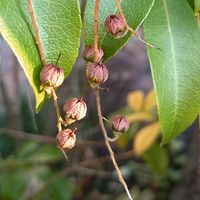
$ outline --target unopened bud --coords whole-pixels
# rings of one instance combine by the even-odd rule
[[[82,97],[78,98],[74,98],[70,100],[65,103],[63,109],[66,114],[65,118],[66,120],[66,124],[69,125],[75,122],[76,121],[83,119],[86,115],[87,111],[87,106],[85,102],[83,101]]]
[[[86,72],[87,77],[90,85],[92,88],[96,88],[101,84],[105,82],[108,78],[108,71],[107,67],[103,63],[99,63],[95,62],[95,63],[90,64],[87,69]]]
[[[106,31],[116,38],[120,38],[124,36],[127,32],[126,23],[123,18],[120,14],[113,14],[115,15],[111,15],[106,18],[105,23],[105,27]]]
[[[63,83],[64,79],[64,70],[61,68],[60,68],[53,64],[48,64],[44,66],[40,73],[40,79],[45,91],[48,93],[50,93],[52,88],[56,88],[58,87]]]
[[[66,148],[69,149],[73,148],[75,145],[76,140],[76,136],[74,132],[75,131],[73,131],[70,129],[66,129],[62,131],[60,131],[57,135],[57,144],[59,148],[64,149]]]
[[[122,116],[118,116],[120,115],[113,117],[112,122],[112,127],[115,132],[119,132],[122,133],[127,131],[129,127],[129,123],[126,117]]]
[[[95,58],[94,54],[95,55],[94,51],[94,47],[90,45],[91,46],[86,46],[83,54],[83,58],[87,61],[90,62],[94,62],[94,56]],[[97,51],[98,56],[96,61],[98,62],[102,61],[102,60],[104,53],[102,49],[100,48],[98,48],[98,53]]]

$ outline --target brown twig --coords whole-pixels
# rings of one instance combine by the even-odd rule
[[[39,33],[39,29],[36,18],[34,14],[33,9],[32,0],[28,0],[28,6],[32,21],[32,23],[34,30],[36,39],[36,43],[38,47],[39,51],[42,61],[43,65],[47,64],[46,63],[44,52],[42,47],[40,38]]]
[[[104,137],[105,143],[110,154],[110,156],[116,171],[118,175],[119,180],[122,184],[123,185],[130,200],[133,200],[133,198],[132,198],[127,185],[119,168],[114,156],[114,153],[110,145],[107,134],[103,121],[103,118],[101,110],[101,105],[99,93],[99,90],[95,90],[96,101],[98,114],[99,119],[99,123],[101,127]]]
[[[155,47],[151,44],[145,41],[131,28],[128,24],[123,12],[120,2],[120,0],[116,0],[116,2],[119,12],[123,19],[124,20],[127,31],[130,31],[139,41],[148,46],[153,48]]]
[[[111,142],[116,142],[119,137],[119,135],[115,135],[115,136],[111,138],[112,137],[108,137],[108,141]]]
[[[25,132],[17,130],[5,128],[0,128],[0,135],[3,134],[4,134],[11,137],[18,139],[25,140],[30,140],[35,141],[39,143],[43,143],[55,145],[56,144],[56,140],[55,137],[44,135],[39,135],[32,133]],[[82,139],[77,141],[76,146],[93,146],[99,148],[104,148],[105,146],[104,142],[92,140],[82,140]],[[87,132],[91,130],[89,129],[82,132]]]
[[[52,89],[52,92],[51,92],[53,100],[56,113],[57,117],[57,127],[59,132],[63,130],[62,129],[61,123],[62,119],[61,116],[60,111],[57,100],[57,96],[54,89]]]
[[[101,111],[101,105],[99,92],[99,88],[96,88],[95,91],[96,102],[98,115],[99,120],[99,124],[102,130],[105,142],[106,145],[108,150],[115,169],[118,175],[119,180],[122,184],[123,185],[128,196],[130,200],[133,200],[130,193],[127,185],[124,179],[116,161],[114,155],[114,153],[110,145],[106,130],[104,124],[103,120],[104,118]],[[98,57],[98,23],[99,5],[99,0],[96,0],[95,2],[94,19],[94,61],[97,61]]]
[[[52,88],[51,92],[54,104],[55,109],[57,116],[57,124],[58,132],[62,131],[62,126],[61,122],[62,120],[59,107],[57,100],[57,96],[55,92],[54,88]],[[66,153],[63,148],[58,147],[63,154],[66,160],[69,161],[69,159]]]

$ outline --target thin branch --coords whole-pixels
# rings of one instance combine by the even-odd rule
[[[95,93],[97,109],[99,121],[100,126],[102,130],[104,137],[105,143],[109,152],[111,160],[112,160],[114,167],[118,175],[119,181],[121,182],[125,189],[128,196],[129,200],[133,200],[130,193],[126,183],[123,177],[116,161],[114,156],[114,152],[113,152],[109,142],[106,130],[104,125],[103,118],[104,120],[101,110],[101,105],[99,93],[99,88],[97,88],[96,90],[95,88]],[[98,24],[99,6],[99,0],[96,0],[95,2],[94,19],[94,60],[97,61],[98,57]]]
[[[119,137],[119,135],[115,135],[113,138],[109,137],[108,136],[108,141],[111,142],[116,142]]]
[[[138,40],[144,44],[150,47],[154,48],[155,47],[151,44],[145,41],[131,28],[128,24],[123,12],[120,2],[120,0],[116,0],[116,2],[119,12],[123,19],[124,20],[127,31],[129,31],[136,37],[137,37]]]
[[[39,135],[32,133],[25,132],[17,130],[5,128],[0,128],[0,135],[3,134],[4,134],[11,137],[18,139],[25,140],[30,140],[35,141],[41,143],[56,145],[56,141],[55,137],[44,135]],[[93,146],[99,148],[104,148],[105,146],[104,142],[92,140],[84,140],[82,139],[77,141],[76,146]],[[86,130],[82,132],[87,132],[87,130]],[[88,132],[90,130],[89,128]]]
[[[107,156],[97,157],[99,158],[94,158],[83,161],[77,164],[83,166],[88,166],[86,167],[91,166],[89,167],[93,166],[96,166],[96,163],[100,163],[102,164],[106,162],[111,160],[110,157],[110,155],[105,155]],[[123,159],[123,160],[133,158],[134,154],[133,150],[131,150],[129,151],[124,153],[123,151],[123,153],[119,153],[115,154],[115,158],[118,160]]]
[[[39,33],[39,29],[36,18],[34,14],[33,9],[32,0],[28,0],[28,6],[32,21],[32,23],[34,30],[36,39],[36,43],[38,47],[39,51],[42,61],[43,65],[45,65],[46,64],[44,52],[42,47],[40,38]]]
[[[108,140],[108,138],[106,130],[103,122],[103,118],[101,110],[101,105],[99,91],[100,90],[96,89],[95,92],[97,108],[99,120],[99,123],[101,127],[104,137],[105,143],[107,147],[110,154],[110,156],[116,171],[118,175],[119,180],[122,184],[123,185],[130,200],[133,200],[133,198],[132,198],[127,185],[119,168],[114,156],[114,153],[112,149]]]
[[[56,113],[57,117],[57,124],[58,132],[62,131],[62,126],[61,122],[62,120],[59,107],[57,100],[57,96],[54,89],[52,88],[51,92],[53,100]],[[63,148],[58,147],[63,154],[66,160],[69,161],[68,157],[66,153]]]
[[[0,128],[0,135],[3,134],[7,135],[11,137],[18,138],[16,139],[28,140],[26,139],[30,140],[43,143],[51,144],[55,144],[56,142],[55,138],[50,136],[39,135],[31,133],[24,132],[22,131],[16,130],[5,128]]]
[[[52,96],[53,100],[56,113],[57,117],[57,127],[59,132],[62,131],[61,120],[62,122],[62,120],[59,107],[57,100],[57,96],[54,89],[52,89]]]

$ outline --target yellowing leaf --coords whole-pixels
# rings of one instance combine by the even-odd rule
[[[156,122],[154,123],[149,125],[141,129],[136,135],[134,141],[134,151],[135,155],[140,156],[148,149],[151,147],[151,146],[155,141],[160,133],[160,127],[158,122]]]
[[[153,121],[154,119],[152,115],[150,113],[146,112],[137,112],[139,113],[134,113],[126,116],[127,120],[128,118],[129,123],[131,123],[143,121]]]
[[[147,111],[154,109],[152,108],[156,107],[156,97],[155,92],[153,89],[149,91],[146,97],[145,102],[145,110],[149,110]]]
[[[143,92],[138,90],[139,91],[135,91],[128,94],[127,98],[127,102],[129,107],[136,111],[140,111],[142,108],[144,100],[144,94]]]

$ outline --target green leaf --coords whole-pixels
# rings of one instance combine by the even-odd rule
[[[190,126],[199,111],[200,105],[200,72],[199,67],[200,47],[200,33],[194,16],[186,0],[156,0],[153,8],[149,16],[144,25],[145,31],[145,39],[151,43],[155,44],[161,50],[154,48],[148,48],[148,53],[150,61],[153,78],[157,99],[160,123],[163,136],[162,144],[164,144],[179,134],[189,126]]]
[[[63,67],[65,71],[65,77],[68,76],[76,60],[78,53],[80,43],[81,27],[80,12],[78,2],[75,0],[39,0],[41,1],[32,0],[34,13],[38,24],[41,43],[47,63],[55,63],[60,52],[61,56],[58,65]],[[24,70],[27,77],[34,91],[36,98],[36,107],[38,111],[45,99],[45,93],[41,90],[40,85],[39,74],[41,70],[42,64],[38,49],[36,44],[30,16],[28,9],[27,0],[8,0],[0,0],[0,32],[12,49]]]
[[[166,149],[162,148],[157,144],[154,144],[148,151],[144,153],[143,157],[144,159],[148,164],[156,173],[160,175],[164,175],[166,172],[168,167],[169,161]]]
[[[117,53],[127,42],[131,35],[130,33],[126,36],[120,39],[115,39],[105,31],[104,24],[106,17],[110,15],[118,12],[117,5],[115,1],[116,0],[102,0],[100,4],[99,13],[99,45],[104,51],[104,61],[108,60],[111,57]],[[137,30],[140,25],[141,25],[148,15],[153,5],[154,1],[155,0],[140,0],[138,3],[138,0],[121,0],[121,5],[129,26],[135,30]],[[86,6],[84,17],[84,41],[86,46],[88,45],[92,45],[94,41],[94,12],[95,0],[88,0]]]

